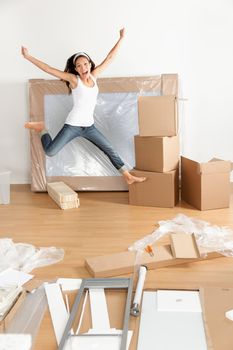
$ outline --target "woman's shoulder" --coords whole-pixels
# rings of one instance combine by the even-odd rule
[[[78,76],[79,75],[74,75],[72,82],[72,85],[70,82],[70,86],[72,90],[73,90],[78,87],[79,80],[80,80]]]
[[[96,82],[96,78],[97,79],[94,74],[91,73],[90,75],[92,79]]]

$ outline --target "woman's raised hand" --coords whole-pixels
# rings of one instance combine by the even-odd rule
[[[121,28],[123,29],[120,29],[120,38],[123,38],[125,35],[125,28]]]
[[[21,47],[21,52],[24,58],[28,55],[28,49],[22,46]]]

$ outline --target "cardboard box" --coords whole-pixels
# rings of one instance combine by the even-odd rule
[[[184,157],[181,157],[181,198],[188,203],[200,210],[216,209],[229,207],[230,201],[230,180],[231,162],[217,159],[212,159],[211,161],[204,163],[200,163]]]
[[[134,137],[135,149],[135,159],[136,163],[135,168],[139,170],[149,171],[156,172],[168,172],[172,170],[177,169],[179,165],[179,136],[165,137],[148,136],[144,137],[137,135]]]
[[[158,246],[154,248],[154,256],[150,256],[147,252],[143,252],[140,256],[140,265],[145,265],[149,269],[153,269],[199,261],[201,260],[210,259],[222,256],[218,253],[201,248],[199,252],[196,246],[196,242],[192,235],[185,234],[181,234],[176,237],[170,236],[174,246],[168,245]],[[136,252],[127,251],[104,256],[92,257],[85,259],[85,266],[93,277],[108,277],[117,276],[124,274],[133,273],[134,271],[136,260]]]
[[[177,101],[175,96],[138,96],[138,109],[139,131],[139,136],[173,136],[177,135],[178,131],[177,118]]]
[[[141,177],[146,177],[145,181],[141,183],[134,183],[129,186],[129,203],[132,205],[150,206],[171,208],[175,206],[179,199],[178,176],[178,169],[172,171],[164,173],[141,171],[137,170],[133,170],[131,173],[136,176]]]

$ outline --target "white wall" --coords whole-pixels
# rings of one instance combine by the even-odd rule
[[[28,101],[27,80],[31,78],[53,78],[38,70],[20,56],[20,45],[26,45],[32,54],[50,64],[63,70],[67,58],[74,53],[81,50],[88,52],[97,64],[102,60],[118,38],[118,31],[122,26],[126,27],[127,35],[118,56],[103,76],[125,76],[154,75],[164,73],[178,73],[180,78],[180,97],[188,98],[187,102],[180,103],[182,151],[184,155],[199,161],[205,161],[214,156],[233,161],[233,112],[232,93],[233,71],[233,0],[227,0],[113,0],[37,0],[0,0],[0,36],[1,40],[0,91],[0,114],[1,118],[0,137],[0,170],[4,168],[12,170],[12,183],[30,183],[29,133],[22,127],[28,118]]]

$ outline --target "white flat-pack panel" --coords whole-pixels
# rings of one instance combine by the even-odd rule
[[[144,292],[141,313],[138,343],[138,350],[195,350],[208,350],[207,346],[203,321],[202,317],[202,313],[196,312],[170,311],[157,311],[157,292]]]
[[[119,336],[113,335],[109,335],[99,336],[101,335],[93,336],[94,335],[88,336],[89,335],[82,336],[70,337],[67,342],[65,346],[64,350],[76,350],[74,349],[81,350],[119,350],[120,348],[122,334],[121,330],[116,332],[120,335]],[[132,336],[132,331],[128,331],[127,342],[126,350],[128,350]]]
[[[198,291],[189,291],[169,290],[158,290],[157,293],[157,310],[160,311],[170,311],[191,312],[202,312],[202,310]]]

